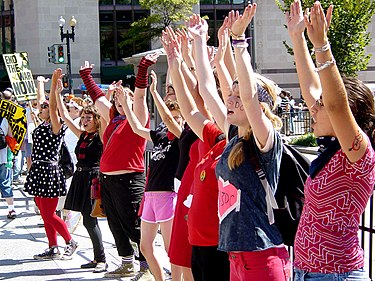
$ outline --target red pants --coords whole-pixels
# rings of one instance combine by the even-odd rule
[[[250,252],[229,252],[230,268],[230,280],[233,281],[258,280],[267,281],[284,281],[289,280],[291,273],[291,264],[289,255],[285,247],[283,248],[271,248],[266,250]]]
[[[65,242],[69,242],[72,238],[70,234],[64,221],[55,213],[58,202],[58,198],[53,198],[35,197],[35,201],[38,207],[43,220],[45,229],[49,244],[49,247],[57,246],[57,232],[61,235],[65,241]]]

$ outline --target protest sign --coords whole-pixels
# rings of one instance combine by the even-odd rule
[[[7,120],[11,128],[13,136],[16,140],[19,145],[14,152],[16,154],[20,148],[25,137],[27,127],[26,114],[26,110],[22,107],[10,101],[4,99],[0,101],[0,116]]]
[[[18,102],[32,100],[36,100],[37,91],[30,68],[28,60],[28,56],[26,52],[20,52],[22,53],[7,54],[3,54],[3,58],[12,87],[14,91],[15,96]]]

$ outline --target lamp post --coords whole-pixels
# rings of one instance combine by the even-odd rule
[[[70,46],[70,40],[74,41],[75,34],[74,30],[77,23],[77,22],[73,15],[70,20],[69,24],[71,28],[71,32],[70,33],[67,29],[65,33],[63,29],[63,28],[65,24],[65,19],[61,15],[60,18],[58,22],[59,24],[60,30],[61,42],[63,42],[65,38],[66,39],[67,53],[67,76],[69,83],[68,82],[69,88],[69,93],[72,93],[72,82],[73,82],[71,74],[71,67]]]

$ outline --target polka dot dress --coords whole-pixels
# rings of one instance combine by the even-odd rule
[[[65,177],[64,176],[61,168],[58,163],[60,157],[59,155],[64,135],[67,128],[64,124],[58,134],[54,134],[51,128],[51,124],[44,122],[33,131],[33,137],[32,165],[26,179],[25,187],[25,191],[34,196],[52,198],[58,197],[66,195]]]

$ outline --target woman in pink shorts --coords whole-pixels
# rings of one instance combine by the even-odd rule
[[[150,267],[152,273],[156,281],[163,281],[163,269],[154,254],[153,242],[160,224],[160,226],[166,251],[168,252],[174,214],[176,193],[174,191],[174,178],[179,159],[179,154],[178,137],[181,135],[183,122],[177,102],[168,100],[164,103],[158,94],[153,93],[154,100],[163,121],[168,127],[164,125],[158,126],[156,130],[151,130],[142,126],[132,111],[132,104],[130,91],[125,92],[121,87],[116,93],[118,99],[123,107],[129,122],[134,132],[140,136],[148,140],[153,142],[154,146],[152,151],[144,197],[144,202],[141,220],[141,235],[140,250],[145,257]],[[151,76],[156,76],[153,72]],[[174,123],[174,127],[169,125]]]

